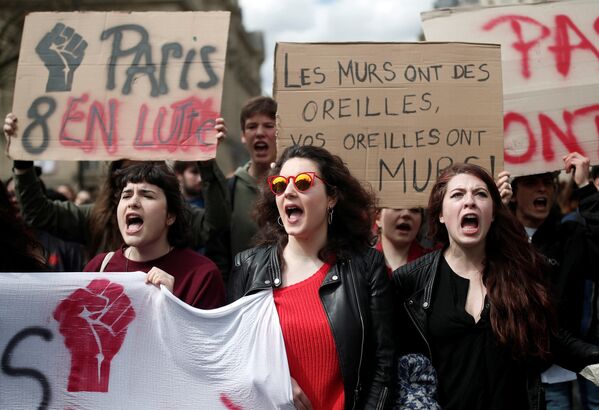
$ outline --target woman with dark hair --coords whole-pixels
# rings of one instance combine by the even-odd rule
[[[78,206],[71,202],[52,201],[45,197],[41,187],[41,181],[35,174],[32,161],[15,161],[13,166],[15,186],[22,216],[26,224],[36,229],[44,230],[66,241],[76,242],[86,246],[90,256],[116,248],[122,245],[118,227],[113,219],[115,208],[114,196],[119,193],[115,185],[114,175],[117,171],[135,162],[122,159],[110,162],[108,171],[103,183],[96,203]],[[227,197],[225,180],[215,160],[197,161],[203,183],[203,192],[206,203],[205,209],[192,208],[192,247],[196,249],[204,246],[209,239],[218,236],[229,227],[230,213]],[[7,140],[17,136],[18,122],[15,114],[9,113],[5,118],[3,130]],[[217,140],[224,138],[227,132],[223,118],[218,118],[213,129],[217,132]]]
[[[190,242],[190,212],[182,196],[176,176],[164,163],[150,163],[132,165],[116,173],[115,184],[120,194],[112,200],[116,203],[116,210],[111,221],[118,226],[125,245],[115,252],[98,255],[89,262],[83,271],[96,271],[119,272],[142,271],[147,273],[146,282],[157,286],[163,284],[183,301],[197,308],[210,309],[222,306],[225,300],[223,281],[217,268],[209,259],[188,249]]]
[[[228,297],[232,300],[266,289],[272,289],[282,328],[293,385],[294,403],[298,409],[321,409],[384,408],[387,397],[394,352],[392,322],[392,305],[390,283],[384,267],[382,255],[371,248],[371,232],[374,197],[351,174],[340,158],[323,149],[309,146],[292,146],[284,151],[268,178],[269,187],[263,187],[256,209],[259,228],[258,246],[237,255],[230,279]]]
[[[552,357],[567,367],[577,370],[599,361],[599,350],[556,331],[550,295],[543,276],[544,260],[530,245],[520,226],[503,202],[499,191],[491,176],[481,167],[470,164],[454,164],[442,173],[433,187],[429,200],[430,236],[443,244],[443,248],[393,272],[393,277],[406,313],[407,332],[402,333],[403,349],[425,353],[431,359],[438,376],[439,402],[443,409],[474,409],[539,408],[541,404],[540,372]]]

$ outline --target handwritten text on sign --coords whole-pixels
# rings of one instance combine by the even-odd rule
[[[599,3],[595,0],[576,0],[531,5],[431,12],[425,14],[423,24],[427,40],[467,41],[472,38],[482,41],[500,43],[502,47],[504,90],[505,166],[515,175],[533,174],[563,168],[562,157],[569,152],[576,151],[590,158],[592,163],[599,163]]]
[[[381,200],[381,206],[402,207],[426,204],[429,191],[440,171],[455,162],[474,162],[494,172],[503,168],[501,73],[499,47],[494,45],[425,43],[417,44],[301,44],[279,43],[276,50],[275,96],[278,101],[278,150],[294,144],[321,146],[341,156],[358,178],[371,183]]]
[[[20,120],[20,136],[9,146],[12,158],[45,159],[163,159],[168,158],[205,159],[214,157],[216,152],[216,135],[213,128],[220,111],[229,19],[228,12],[196,13],[31,13],[26,19],[19,61],[13,110]]]

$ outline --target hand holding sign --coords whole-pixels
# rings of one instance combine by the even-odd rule
[[[87,391],[104,392],[108,391],[110,364],[112,359],[120,349],[126,335],[127,327],[135,317],[135,312],[127,295],[123,292],[123,288],[120,284],[112,283],[105,279],[95,279],[87,287],[78,289],[60,303],[54,312],[54,317],[60,324],[60,332],[65,338],[65,343],[71,354],[71,369],[69,377],[68,391]]]
[[[46,92],[59,91],[70,91],[72,85],[74,72],[81,63],[88,44],[80,35],[76,33],[72,27],[67,27],[61,23],[57,23],[51,31],[45,35],[36,47],[36,52],[43,61],[49,72],[48,80],[46,86]]]
[[[572,172],[572,176],[574,181],[579,188],[587,185],[590,181],[589,177],[590,163],[590,159],[582,155],[577,152],[571,152],[563,157],[565,171],[568,173]]]
[[[507,206],[508,206],[512,198],[513,194],[510,182],[510,175],[509,171],[504,170],[497,175],[496,184],[499,190],[502,202]]]

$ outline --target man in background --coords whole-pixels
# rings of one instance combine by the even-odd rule
[[[259,191],[260,185],[266,185],[266,179],[271,165],[276,159],[276,119],[277,104],[271,97],[255,97],[246,102],[240,113],[240,123],[242,131],[241,140],[245,145],[248,151],[250,159],[246,164],[238,168],[232,177],[227,180],[227,188],[232,212],[231,217],[230,231],[226,233],[217,240],[206,245],[206,252],[218,256],[218,260],[226,260],[230,265],[226,268],[220,267],[226,282],[228,278],[230,267],[236,254],[252,246],[252,239],[258,230],[257,225],[252,214]]]
[[[187,202],[193,206],[200,208],[204,208],[204,201],[201,189],[202,188],[200,172],[196,161],[175,161],[173,165],[173,169],[179,181],[182,193]]]

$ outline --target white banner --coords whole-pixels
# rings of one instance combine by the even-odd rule
[[[0,273],[0,409],[23,409],[41,408],[56,409],[155,409],[178,408],[211,409],[268,409],[293,408],[290,378],[283,338],[271,292],[261,292],[215,310],[200,310],[183,303],[169,292],[144,283],[144,273]]]

